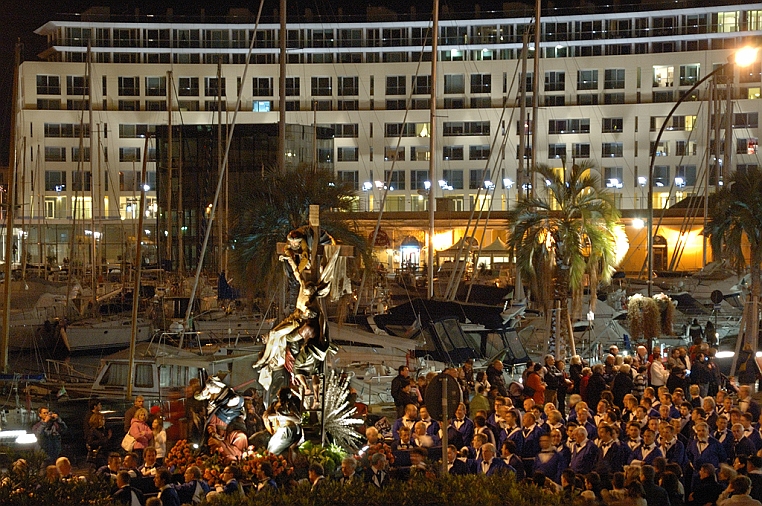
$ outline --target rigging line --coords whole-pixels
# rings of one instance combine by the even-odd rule
[[[709,166],[709,151],[705,149],[704,156],[701,161],[703,169],[696,177],[700,182],[698,188],[698,192],[700,195],[702,187],[704,189],[704,200],[709,198],[709,188],[704,186],[706,172]],[[699,207],[699,202],[693,202],[698,199],[691,198],[690,207],[694,210],[690,222],[690,227],[685,226],[685,230],[692,228],[698,215],[699,211],[703,210],[703,200],[701,201],[701,205]],[[675,266],[679,264],[686,246],[687,246],[687,239],[681,242],[682,246],[675,262],[674,263]],[[683,226],[681,226],[680,232],[683,233]],[[677,256],[675,251],[673,257]],[[706,160],[707,164],[704,164],[704,160]],[[684,220],[683,223],[689,220]]]
[[[185,318],[186,326],[189,321],[201,274],[214,219],[216,214],[216,210],[224,179],[228,162],[230,148],[233,140],[233,134],[235,127],[238,113],[241,105],[243,85],[239,91],[238,89],[236,104],[230,127],[229,134],[226,141],[225,153],[218,179],[212,207],[206,228],[202,247],[199,257],[194,281]],[[241,79],[242,84],[246,81],[246,77],[250,66],[250,60],[254,45],[257,37],[252,36],[246,58],[246,62]],[[256,32],[260,22],[261,15],[264,4],[264,0],[260,0],[260,3],[253,32]],[[283,107],[284,103],[279,105]]]
[[[445,298],[453,301],[462,275],[460,265],[462,252],[475,214],[475,206],[472,206],[471,211],[464,235],[455,257],[455,265],[449,280],[445,294]],[[497,123],[498,127],[502,124],[502,121],[505,116],[508,100],[504,99],[501,115]],[[517,64],[511,86],[508,93],[508,97],[512,92],[514,83],[519,72],[520,61]],[[494,152],[494,147],[497,142],[498,137],[497,128],[490,151],[490,159]],[[471,236],[472,239],[481,216],[484,204],[483,200],[474,230]],[[487,159],[482,175],[482,180],[486,175],[489,166],[489,159]],[[483,188],[483,183],[478,189],[475,202],[479,202],[479,197]],[[503,137],[503,147],[507,141],[508,133]],[[500,160],[499,153],[495,159],[498,164]],[[512,108],[511,119],[516,109]],[[462,270],[465,271],[465,259]]]
[[[504,151],[501,149],[495,157],[493,168],[491,173],[492,187],[485,189],[485,194],[483,199],[479,199],[481,192],[484,187],[483,183],[479,188],[474,203],[479,203],[479,211],[470,236],[467,234],[473,220],[474,206],[466,228],[466,233],[458,251],[457,258],[459,259],[461,254],[462,248],[465,244],[465,237],[471,237],[469,243],[472,244],[476,237],[476,233],[480,226],[481,218],[488,203],[487,215],[482,230],[482,239],[479,243],[478,253],[473,257],[478,259],[480,253],[482,249],[488,221],[491,214],[492,204],[491,196],[494,196],[496,185],[494,180],[494,176],[500,163],[500,154]],[[451,278],[453,285],[449,294],[449,300],[455,300],[460,283],[466,267],[466,261],[462,260],[462,270],[458,264]],[[489,168],[489,160],[488,160],[482,173],[482,181],[484,181],[487,172]],[[494,145],[497,140],[497,132],[494,138],[490,153],[494,153]],[[498,125],[502,122],[505,111],[504,106]],[[502,146],[504,147],[507,138],[504,134]],[[511,121],[516,108],[512,108],[511,117]],[[467,300],[471,291],[470,286],[466,299]]]
[[[406,102],[406,108],[403,117],[402,126],[397,139],[397,143],[395,147],[395,152],[389,172],[386,178],[386,183],[382,193],[381,201],[379,205],[379,211],[377,219],[370,242],[371,248],[374,248],[378,235],[385,207],[386,198],[387,198],[397,160],[397,155],[402,137],[407,123],[407,119],[410,109],[414,88],[412,85],[410,91],[407,95]],[[365,268],[358,291],[358,295],[354,310],[354,315],[357,315],[364,287],[367,281],[368,272]],[[422,65],[424,52],[427,37],[425,37],[422,46],[414,78],[418,77]],[[430,181],[429,191],[434,191],[433,181]],[[426,34],[432,35],[430,26]],[[429,156],[435,156],[435,153],[429,153]],[[375,180],[370,183],[375,186]],[[407,293],[409,299],[409,293]]]
[[[672,179],[669,190],[668,196],[661,209],[660,208],[661,213],[660,214],[654,230],[647,232],[653,236],[656,236],[661,225],[665,217],[669,202],[672,196],[672,192],[675,188],[675,184],[674,179]],[[641,268],[640,273],[647,269],[647,258],[646,258]],[[689,135],[689,140],[691,137],[693,132],[692,129]],[[704,106],[702,100],[699,109]],[[652,181],[648,181],[649,186],[653,184]],[[686,215],[690,215],[688,211],[686,211]],[[653,206],[653,201],[649,205]],[[679,246],[679,239],[678,237],[678,248]],[[698,117],[698,112],[696,116]],[[682,231],[682,224],[681,229]],[[671,261],[670,266],[671,268]]]
[[[689,196],[685,216],[687,217],[681,222],[679,232],[677,244],[670,258],[669,270],[675,270],[676,265],[678,265],[687,242],[687,238],[682,237],[692,228],[699,209],[698,205],[695,198]],[[679,162],[676,166],[675,174],[677,178],[677,168],[682,166],[685,156],[685,150],[680,157]],[[694,185],[694,189],[700,191],[703,184],[703,178],[699,178],[697,173],[696,177],[699,182],[698,186]],[[696,129],[692,128],[689,132],[687,142],[689,143]],[[696,114],[696,118],[700,114],[703,104],[699,104],[699,108]],[[686,179],[685,169],[683,169],[684,183],[687,183]]]
[[[73,279],[75,265],[77,265],[77,258],[75,254],[80,248],[75,248],[76,243],[78,210],[80,201],[77,197],[78,191],[72,183],[72,189],[74,193],[72,208],[71,236],[69,243],[69,269],[67,283],[67,288],[66,301],[68,305]],[[84,135],[84,116],[85,112],[84,108],[80,107],[79,120],[79,129],[78,144],[79,154],[77,162],[77,168],[75,174],[79,176],[81,188],[84,188],[83,161]],[[89,74],[88,63],[84,61],[85,65],[85,74],[89,81]],[[83,100],[87,95],[83,89]],[[88,133],[92,136],[92,132]]]
[[[679,258],[681,258],[684,250],[687,245],[687,238],[681,241],[682,248],[680,248]],[[695,203],[696,210],[693,215],[691,225],[692,225],[698,215],[699,206],[698,203]],[[707,146],[707,161],[705,170],[709,170],[709,158],[710,154]],[[707,185],[704,198],[707,199],[709,198],[709,190]],[[702,177],[701,178],[702,185],[706,178]],[[679,240],[683,233],[683,229],[681,226],[681,234],[679,237]],[[736,100],[734,105],[739,106],[738,101]],[[738,148],[736,145],[736,154],[738,154]],[[695,202],[691,201],[691,206]],[[755,155],[757,158],[758,160],[758,155]],[[702,208],[703,206],[703,200],[702,202]],[[733,149],[732,146],[731,144],[731,149]],[[675,254],[673,252],[673,257]],[[689,227],[685,227],[686,229]],[[747,133],[748,135],[748,128]],[[731,135],[732,138],[732,132]]]
[[[484,246],[484,242],[483,240],[486,235],[487,225],[491,215],[492,207],[491,203],[494,199],[494,196],[496,192],[497,178],[497,171],[500,165],[500,156],[504,156],[508,135],[504,134],[499,154],[495,161],[490,180],[493,182],[492,188],[488,190],[487,194],[491,189],[490,204],[484,224],[482,228],[482,240],[479,245],[479,248],[475,256],[477,264]],[[470,295],[474,284],[479,275],[479,270],[478,268],[474,271],[474,275],[472,281],[469,285],[468,291],[466,295],[465,302],[469,301]],[[512,108],[508,123],[510,125],[513,121],[513,119],[516,108]],[[506,207],[509,207],[510,202],[508,197]],[[504,110],[505,108],[505,103],[508,101],[504,101]]]

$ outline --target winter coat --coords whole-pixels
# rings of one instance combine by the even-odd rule
[[[133,448],[136,450],[142,450],[152,445],[153,433],[151,429],[146,422],[133,417],[130,427],[129,434],[135,438],[135,442]]]

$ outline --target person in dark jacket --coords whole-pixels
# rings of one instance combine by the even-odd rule
[[[680,486],[678,477],[674,473],[667,471],[661,475],[659,482],[660,487],[664,489],[667,493],[669,500],[671,506],[683,506],[685,503],[683,495],[679,489]]]
[[[398,374],[392,381],[391,388],[391,392],[397,411],[398,417],[401,417],[404,413],[405,406],[409,401],[409,396],[403,394],[402,390],[404,386],[408,385],[410,380],[408,366],[403,365],[398,368]]]
[[[488,381],[492,387],[496,387],[500,395],[504,397],[508,397],[508,393],[503,375],[503,364],[501,360],[495,360],[486,370]]]
[[[751,482],[751,488],[749,495],[754,499],[762,502],[762,457],[754,455],[747,458],[746,474],[749,478]]]
[[[668,494],[666,490],[655,483],[655,467],[648,465],[641,466],[640,475],[640,481],[643,488],[646,493],[645,496],[648,506],[671,506]]]
[[[580,394],[580,383],[582,376],[582,371],[583,367],[581,357],[575,355],[571,357],[571,362],[569,368],[569,378],[573,383],[572,390],[568,393],[573,394]]]
[[[624,407],[624,396],[632,392],[634,384],[632,375],[630,365],[626,364],[622,364],[614,377],[612,388],[612,392],[614,399],[614,404],[622,410]]]
[[[94,465],[96,470],[107,463],[108,448],[112,433],[111,429],[106,429],[104,416],[99,413],[95,413],[90,416],[88,423],[89,430],[87,432],[86,443],[88,452],[87,459],[88,463]]]
[[[135,488],[130,486],[131,476],[126,470],[121,470],[117,475],[116,480],[117,490],[112,496],[114,504],[131,506],[136,500],[140,504],[144,504],[144,498],[142,492]]]
[[[553,355],[546,355],[544,359],[545,373],[543,379],[546,385],[544,396],[544,400],[557,406],[558,404],[558,390],[563,379],[563,373],[556,367]]]
[[[607,389],[607,385],[603,375],[604,369],[603,364],[596,364],[592,369],[592,374],[587,384],[586,393],[588,406],[597,406],[601,398],[602,392]]]
[[[694,484],[693,489],[688,498],[689,500],[688,504],[703,506],[707,504],[714,504],[717,500],[724,489],[722,485],[717,482],[716,477],[716,472],[715,468],[712,464],[706,463],[699,467],[699,480]]]
[[[702,351],[696,355],[696,359],[692,362],[691,367],[690,382],[699,386],[699,396],[702,398],[708,396],[709,384],[712,378],[707,363],[706,357]]]
[[[685,375],[685,369],[680,365],[675,365],[670,372],[667,381],[667,385],[666,385],[670,392],[674,392],[676,388],[681,388],[685,392],[689,392],[689,383]]]
[[[689,328],[689,336],[693,344],[697,344],[701,342],[704,336],[703,330],[701,326],[696,318],[694,318]]]
[[[32,430],[36,437],[41,450],[47,455],[46,464],[54,464],[61,452],[62,445],[61,440],[62,435],[68,431],[68,426],[56,413],[52,413],[49,408],[42,406],[38,410],[39,421],[33,425]]]
[[[198,504],[203,501],[210,489],[209,485],[202,479],[203,474],[201,470],[198,466],[189,466],[184,473],[185,482],[181,484],[174,484],[170,486],[175,489],[182,504]],[[264,461],[261,465],[271,465]]]
[[[158,496],[163,506],[179,506],[181,505],[177,491],[169,485],[172,480],[172,476],[169,470],[163,468],[157,472],[154,478],[154,483],[159,492]]]

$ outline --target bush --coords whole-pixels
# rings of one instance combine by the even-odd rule
[[[552,495],[534,486],[515,482],[512,476],[502,476],[488,477],[474,475],[472,476],[449,476],[432,480],[423,478],[407,482],[393,481],[383,490],[362,484],[345,486],[336,481],[330,480],[313,494],[308,483],[302,483],[289,490],[266,491],[261,493],[251,492],[244,502],[239,499],[220,497],[215,498],[213,504],[224,506],[242,505],[249,506],[392,506],[433,506],[457,504],[459,506],[508,505],[513,506],[559,506],[566,503],[560,495]]]
[[[28,475],[13,483],[11,476],[4,477],[3,482],[0,486],[0,504],[7,506],[37,506],[44,505],[67,506],[83,505],[94,506],[113,506],[113,502],[110,498],[110,484],[99,480],[92,482],[80,481],[48,483],[37,475]]]
[[[462,476],[449,476],[431,479],[422,474],[409,481],[393,481],[383,490],[361,483],[345,486],[329,477],[319,490],[313,493],[309,483],[300,482],[292,487],[275,490],[266,489],[262,492],[251,491],[244,501],[237,497],[220,495],[205,503],[217,506],[425,506],[441,506],[455,504],[459,506],[499,506],[559,506],[571,503],[560,495],[552,495],[534,486],[515,482],[513,476],[484,477],[480,475]],[[111,485],[109,480],[97,480],[90,482],[57,482],[50,484],[36,473],[21,477],[12,475],[4,476],[0,485],[0,503],[4,506],[37,506],[44,505],[67,506],[114,506],[109,496]]]

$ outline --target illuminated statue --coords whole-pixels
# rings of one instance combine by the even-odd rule
[[[195,395],[196,400],[207,400],[207,416],[204,429],[204,433],[207,438],[206,443],[210,451],[219,453],[228,460],[237,460],[247,448],[248,440],[245,430],[245,423],[244,398],[222,382],[218,377],[212,376],[206,381],[205,388]]]
[[[306,270],[310,264],[305,258],[309,256],[309,250],[302,249],[307,242],[306,235],[300,232],[296,235],[293,230],[289,235],[289,245],[280,259],[287,264],[299,287],[293,312],[272,329],[263,339],[266,345],[259,360],[253,367],[257,368],[261,366],[259,381],[267,392],[265,401],[269,403],[275,399],[275,395],[281,387],[289,386],[295,378],[302,390],[302,394],[308,390],[307,378],[312,376],[318,365],[323,363],[330,348],[327,323],[320,304],[320,299],[328,295],[339,258],[340,249],[337,247],[329,259],[323,265],[317,283],[306,278]],[[313,400],[318,398],[318,383],[312,382]]]

